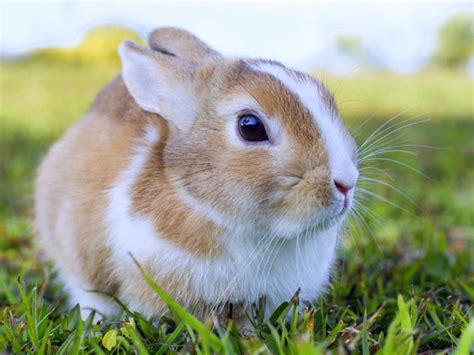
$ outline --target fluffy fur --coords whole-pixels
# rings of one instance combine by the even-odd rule
[[[333,97],[321,82],[305,74],[293,71],[276,62],[250,59],[226,59],[189,33],[177,29],[165,28],[154,31],[150,37],[150,50],[128,41],[121,45],[122,73],[99,94],[90,111],[53,146],[40,167],[36,184],[36,224],[46,253],[54,261],[73,303],[107,314],[117,313],[117,308],[107,295],[115,295],[131,308],[150,316],[164,315],[168,310],[141,277],[129,254],[133,255],[166,291],[201,317],[209,308],[219,313],[227,303],[239,304],[244,308],[265,296],[269,311],[301,288],[301,298],[309,300],[317,298],[327,283],[340,229],[353,196],[353,189],[345,196],[336,188],[335,181],[352,188],[357,179],[355,144],[340,120]],[[244,142],[237,130],[238,115],[249,111],[256,113],[265,125],[270,140],[257,143]]]

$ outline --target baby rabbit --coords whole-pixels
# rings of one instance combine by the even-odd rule
[[[79,303],[83,309],[94,309],[104,315],[115,315],[120,309],[110,296],[115,296],[131,309],[147,316],[166,315],[167,307],[144,280],[131,255],[176,300],[200,317],[210,308],[218,314],[229,304],[237,304],[241,311],[264,297],[269,312],[300,289],[300,299],[315,300],[327,284],[341,227],[351,205],[358,174],[356,163],[356,145],[340,119],[333,96],[319,80],[271,60],[226,58],[186,31],[173,28],[159,28],[149,36],[149,49],[126,40],[118,49],[122,62],[122,74],[108,84],[97,97],[89,112],[53,146],[40,166],[36,183],[36,224],[45,253],[53,260],[73,304]]]

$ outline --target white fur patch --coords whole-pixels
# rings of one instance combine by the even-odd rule
[[[94,316],[94,321],[98,321],[103,316],[112,316],[118,313],[119,309],[115,302],[107,296],[89,289],[84,289],[84,285],[82,282],[78,282],[76,278],[71,276],[72,277],[66,277],[63,281],[66,290],[70,296],[69,302],[71,306],[80,305],[81,317],[85,320],[93,310],[100,312]]]
[[[331,113],[319,92],[318,87],[310,80],[299,80],[292,76],[283,68],[277,65],[269,63],[252,64],[252,68],[272,75],[279,80],[292,92],[299,97],[303,105],[309,110],[319,126],[328,151],[330,169],[333,175],[333,179],[338,181],[348,186],[354,186],[358,177],[358,173],[351,158],[352,153],[343,133],[340,121],[333,117],[331,117]]]

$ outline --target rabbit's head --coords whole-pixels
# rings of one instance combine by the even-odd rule
[[[322,82],[307,74],[290,69],[277,62],[258,59],[227,59],[187,32],[171,28],[163,28],[151,33],[149,49],[126,40],[118,49],[122,60],[122,78],[135,101],[143,110],[158,114],[167,121],[169,130],[162,157],[165,174],[179,193],[189,204],[199,206],[221,225],[231,229],[254,230],[259,227],[283,238],[293,238],[309,230],[324,230],[342,220],[352,203],[354,187],[358,177],[356,162],[356,145],[340,119],[334,98]]]

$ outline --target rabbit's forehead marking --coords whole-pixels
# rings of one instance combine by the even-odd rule
[[[283,83],[288,89],[298,97],[302,105],[309,111],[312,118],[318,127],[327,152],[330,167],[333,172],[339,165],[350,164],[354,143],[340,119],[334,97],[321,81],[317,80],[306,74],[290,70],[282,65],[274,62],[263,61],[252,64],[252,68],[271,75]]]
[[[266,61],[261,61],[251,65],[252,68],[270,75],[278,80],[293,94],[298,98],[300,103],[305,109],[309,111],[312,118],[316,123],[323,136],[327,135],[328,125],[336,125],[340,124],[338,117],[339,117],[336,104],[333,96],[327,88],[319,81],[306,74],[291,70],[278,63]]]

